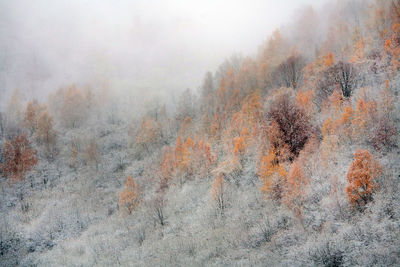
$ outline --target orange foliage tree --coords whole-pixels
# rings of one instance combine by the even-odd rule
[[[263,183],[260,190],[264,193],[270,194],[275,199],[281,199],[282,195],[282,188],[286,181],[287,177],[287,173],[285,169],[278,159],[278,153],[274,148],[270,148],[267,155],[261,158],[258,170],[258,175]]]
[[[24,118],[23,124],[30,132],[32,134],[36,131],[38,122],[39,116],[44,109],[44,107],[38,104],[39,103],[35,100],[28,102],[25,113]]]
[[[362,98],[360,98],[357,103],[356,105],[356,109],[354,118],[353,123],[360,130],[362,130],[370,127],[372,123],[376,118],[377,114],[377,104],[374,100],[370,100]]]
[[[268,41],[264,46],[261,57],[261,61],[264,63],[269,64],[266,66],[271,68],[271,69],[276,67],[284,60],[287,55],[287,43],[280,32],[277,28],[273,33],[271,37]],[[268,76],[264,78],[269,78]]]
[[[230,125],[226,129],[223,134],[223,140],[229,154],[233,154],[234,157],[241,157],[245,155],[247,147],[251,146],[260,132],[260,126],[261,126],[263,110],[262,109],[261,98],[258,93],[259,92],[254,92],[246,97],[242,102],[242,106],[239,112],[234,113],[231,119]]]
[[[178,132],[178,136],[182,136],[183,138],[187,138],[191,133],[191,128],[193,128],[193,122],[191,118],[192,117],[187,117],[182,121],[181,126]]]
[[[285,188],[284,201],[289,208],[293,209],[296,215],[301,216],[301,209],[303,205],[305,198],[306,194],[305,190],[309,180],[305,177],[304,172],[302,166],[298,162],[294,162],[291,167],[291,169],[288,175],[287,182]]]
[[[331,52],[329,52],[324,58],[324,62],[325,66],[329,67],[333,65],[335,63],[334,54]]]
[[[175,157],[175,167],[179,167],[181,164],[183,160],[183,145],[182,140],[180,136],[178,136],[176,140],[175,147],[174,155]]]
[[[171,147],[168,147],[164,149],[162,158],[160,164],[160,190],[163,190],[168,187],[168,182],[172,179],[175,167],[174,154]]]
[[[181,166],[180,166],[182,170],[187,171],[191,174],[193,170],[191,164],[193,157],[192,158],[195,148],[195,144],[192,138],[190,137],[188,137],[184,143],[183,146],[182,155],[182,159]]]
[[[240,90],[236,89],[237,90],[234,90],[225,107],[224,112],[225,117],[227,117],[231,114],[240,110],[241,97],[241,93]]]
[[[382,167],[376,159],[366,150],[357,150],[354,155],[355,159],[351,164],[348,171],[347,176],[347,183],[346,192],[351,204],[357,208],[361,208],[365,206],[368,202],[372,200],[372,195],[378,186],[376,179],[381,175],[382,171]]]
[[[175,147],[168,147],[164,149],[162,158],[160,162],[160,190],[167,188],[170,180],[178,175],[182,178],[187,178],[195,175],[206,176],[210,174],[212,165],[215,163],[215,156],[212,152],[210,143],[197,137],[194,140],[190,137],[187,138],[183,144],[181,137],[179,135],[176,140]]]
[[[128,176],[126,180],[126,186],[124,190],[120,193],[119,206],[123,211],[129,213],[127,214],[131,214],[134,209],[138,206],[141,200],[141,191],[139,186],[131,176]]]
[[[312,113],[314,109],[313,98],[312,91],[310,90],[304,91],[306,92],[299,91],[297,95],[296,100],[299,106],[305,110],[306,110],[308,114],[312,114]]]
[[[204,176],[209,174],[211,166],[214,162],[215,158],[211,150],[211,146],[209,143],[198,138],[195,139],[195,141],[189,136],[183,144],[182,144],[179,137],[178,137],[175,149],[175,167],[183,174],[190,176],[194,174],[199,174]]]
[[[74,85],[69,87],[64,91],[60,92],[64,93],[60,109],[60,116],[64,126],[73,128],[78,127],[80,123],[84,120],[86,112],[87,106],[87,102],[83,93],[79,88]]]
[[[217,140],[220,138],[220,135],[223,124],[223,119],[221,115],[219,113],[219,109],[217,109],[216,113],[213,118],[210,129],[210,133],[211,137]]]
[[[258,132],[258,127],[260,127],[262,121],[263,109],[262,104],[262,100],[258,92],[257,91],[248,96],[243,100],[241,112],[243,114],[243,118],[246,123],[242,128],[249,128],[253,134],[255,136]]]
[[[257,64],[249,57],[247,57],[243,62],[238,73],[236,80],[237,88],[239,88],[242,92],[246,92],[246,91],[250,92],[254,90],[257,86]]]
[[[354,111],[351,105],[347,105],[349,106],[346,106],[342,115],[336,122],[336,127],[341,129],[345,137],[351,137],[352,132],[350,131],[352,130],[354,131],[353,125],[354,119],[353,121],[354,115]]]
[[[342,94],[339,90],[335,90],[329,98],[329,100],[326,104],[326,110],[331,116],[326,119],[323,123],[321,130],[324,140],[326,140],[332,135],[343,138],[351,138],[353,133],[353,121],[355,113],[350,103],[345,106],[346,102],[343,98]]]
[[[50,144],[55,142],[55,136],[56,134],[53,128],[53,120],[50,114],[46,110],[41,113],[38,119],[37,124],[36,139],[39,143]]]
[[[206,176],[210,174],[211,168],[215,162],[217,157],[213,154],[211,146],[209,142],[200,139],[196,139],[195,150],[193,154],[192,161],[193,168],[196,172],[197,173],[203,176]]]
[[[151,117],[143,117],[142,121],[140,126],[138,135],[136,136],[135,143],[141,150],[145,149],[148,153],[149,152],[151,147],[156,144],[159,143],[162,137],[162,133],[160,125]]]
[[[388,63],[391,67],[394,73],[400,68],[400,23],[393,23],[392,28],[392,35],[386,39],[385,43],[385,47],[386,55]]]
[[[228,102],[232,95],[234,91],[235,83],[235,75],[234,70],[231,68],[227,70],[227,71],[220,81],[220,85],[217,93],[218,99],[217,103],[221,109],[223,109],[227,106]]]
[[[245,153],[246,145],[244,141],[243,137],[237,137],[235,138],[234,139],[234,151],[235,156],[243,155]]]
[[[30,143],[25,134],[16,136],[13,140],[5,142],[2,150],[3,152],[2,154],[3,162],[1,166],[2,174],[6,177],[10,177],[14,180],[23,180],[25,173],[29,171],[37,164],[38,160],[37,155],[37,151],[31,147]]]

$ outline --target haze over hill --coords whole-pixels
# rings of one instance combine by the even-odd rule
[[[295,1],[216,1],[41,1],[0,1],[0,80],[1,106],[4,110],[4,102],[10,95],[11,90],[18,87],[29,97],[39,97],[72,82],[83,84],[100,84],[105,80],[113,85],[115,89],[156,92],[163,95],[172,92],[178,93],[187,88],[199,88],[205,71],[215,70],[224,59],[230,57],[233,53],[254,54],[262,41],[277,27],[288,21],[298,8],[316,2],[311,0]],[[319,6],[325,1],[317,1]]]
[[[400,138],[400,0],[264,1],[112,1],[0,1],[0,239],[0,266],[400,266]]]

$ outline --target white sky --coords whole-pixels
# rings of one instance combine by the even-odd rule
[[[156,0],[152,1],[102,0],[95,1],[81,0],[55,0],[15,1],[0,0],[0,60],[0,86],[8,90],[16,86],[34,95],[39,86],[48,89],[75,82],[91,82],[100,76],[109,77],[115,86],[137,89],[150,88],[160,91],[167,89],[181,90],[188,87],[198,88],[205,72],[209,70],[214,71],[223,60],[235,52],[240,52],[245,55],[254,54],[261,43],[276,28],[288,22],[300,7],[311,4],[316,8],[326,1],[310,0],[244,0],[230,1],[214,0],[192,1],[176,0],[166,1]]]

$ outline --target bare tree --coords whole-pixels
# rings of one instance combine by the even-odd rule
[[[275,74],[277,81],[277,85],[280,86],[290,87],[295,89],[298,88],[302,80],[303,74],[302,75],[302,70],[305,65],[305,61],[303,57],[298,55],[293,55],[295,56],[291,56],[286,60],[279,65],[275,73]]]
[[[151,204],[152,213],[154,221],[155,224],[159,223],[162,227],[163,226],[166,224],[166,219],[164,211],[165,207],[165,201],[163,197],[161,196],[160,196],[156,198]]]
[[[344,63],[343,61],[339,61],[339,62],[329,68],[323,72],[322,76],[318,85],[319,90],[320,98],[323,99],[331,95],[336,88],[340,88],[342,92],[343,96],[347,98],[351,96],[353,91],[357,84],[358,78],[357,70],[353,64],[349,63]]]

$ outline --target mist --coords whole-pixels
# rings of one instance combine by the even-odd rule
[[[59,87],[75,83],[83,85],[89,84],[95,87],[105,82],[115,91],[136,93],[145,92],[163,96],[171,92],[179,92],[187,88],[197,88],[200,84],[204,74],[207,70],[214,71],[224,59],[235,53],[254,54],[259,44],[269,36],[272,31],[287,21],[302,6],[313,4],[320,7],[322,1],[302,0],[264,1],[255,0],[249,1],[168,1],[0,1],[0,79],[1,105],[3,109],[11,90],[18,87],[27,98],[42,98]]]
[[[0,266],[400,266],[400,166],[400,0],[207,0],[203,1],[85,0],[0,0]]]

